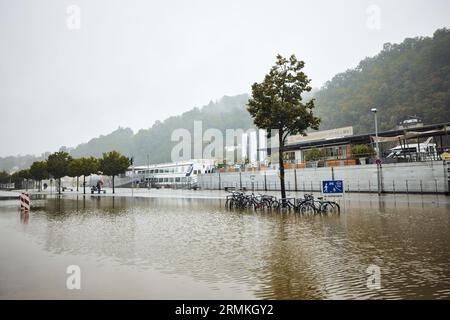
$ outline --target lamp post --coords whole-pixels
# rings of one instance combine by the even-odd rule
[[[380,160],[379,146],[378,137],[378,131],[377,114],[377,109],[372,107],[371,112],[374,113],[375,127],[376,145],[376,150],[377,160]]]
[[[133,156],[129,158],[130,164],[131,162],[132,170],[132,183],[131,187],[132,197],[134,197],[134,183],[135,175],[134,162],[134,158]]]
[[[381,164],[379,148],[378,133],[377,113],[377,109],[372,107],[371,112],[374,113],[375,128],[376,144],[376,151],[377,175],[377,183],[378,195],[381,195]]]
[[[147,154],[147,176],[146,174],[147,178],[147,187],[149,191],[150,188],[150,167],[149,154]]]

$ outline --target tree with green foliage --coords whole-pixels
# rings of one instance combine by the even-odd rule
[[[312,111],[314,107],[314,99],[304,103],[302,97],[303,92],[311,92],[310,80],[302,70],[304,67],[304,62],[299,60],[293,55],[287,59],[278,54],[276,63],[265,77],[262,83],[254,83],[252,86],[252,96],[249,101],[247,109],[252,117],[256,126],[267,131],[270,137],[272,130],[277,130],[278,134],[279,160],[279,164],[281,191],[281,198],[286,200],[285,179],[283,151],[288,135],[300,134],[306,136],[306,131],[311,128],[317,130],[320,123],[320,119],[314,116]]]
[[[25,185],[27,189],[28,187],[28,182],[31,177],[30,170],[28,169],[23,169],[12,174],[11,177],[11,181],[15,184],[15,188],[18,189],[18,188],[23,188],[24,182],[25,180]]]
[[[370,146],[365,144],[360,144],[362,145],[353,145],[351,148],[351,154],[356,157],[367,157],[372,156],[376,154],[375,150]]]
[[[130,160],[126,157],[116,151],[112,151],[107,153],[103,153],[103,157],[99,159],[99,168],[101,172],[105,175],[111,176],[112,178],[113,193],[115,193],[114,180],[115,176],[126,172],[130,165]]]
[[[87,193],[85,189],[86,185],[86,176],[90,176],[89,175],[98,173],[99,169],[99,162],[96,158],[92,157],[84,157],[79,159],[81,163],[80,165],[81,171],[81,175],[83,175],[83,194]]]
[[[82,166],[81,159],[73,159],[69,162],[68,167],[68,176],[74,178],[76,178],[77,182],[76,181],[77,187],[77,193],[79,190],[79,178],[82,174]]]
[[[325,152],[321,149],[315,148],[311,148],[313,149],[306,150],[304,155],[305,157],[305,161],[316,161],[320,160],[325,157]]]
[[[10,182],[14,184],[14,188],[17,189],[19,188],[19,182],[20,184],[22,180],[20,176],[19,177],[19,173],[18,171],[13,173],[12,173],[10,177],[11,178]]]
[[[38,182],[39,187],[39,191],[42,191],[41,187],[42,181],[43,179],[47,179],[49,175],[48,173],[47,162],[45,161],[34,161],[30,168],[30,174],[33,179]]]
[[[66,152],[60,151],[61,152],[56,152],[50,155],[49,156],[47,162],[48,173],[58,180],[58,193],[61,194],[61,178],[68,175],[68,165],[72,159],[70,155]]]
[[[434,124],[450,121],[450,30],[444,28],[436,31],[432,37],[425,37],[407,38],[402,43],[396,44],[386,43],[382,51],[375,56],[366,58],[355,68],[339,74],[329,81],[315,94],[317,110],[317,115],[322,118],[321,126],[322,130],[348,126],[353,126],[355,134],[374,132],[374,122],[370,108],[374,107],[378,108],[378,115],[379,131],[392,130],[402,121],[409,116],[416,116],[422,119],[425,124]]]
[[[11,178],[10,174],[5,171],[0,171],[0,183],[9,183]]]
[[[26,190],[28,190],[29,184],[30,179],[32,178],[31,176],[30,169],[24,169],[20,171],[20,175],[23,179],[24,181],[25,179],[26,186]]]

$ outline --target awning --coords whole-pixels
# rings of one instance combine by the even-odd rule
[[[409,131],[402,135],[398,135],[389,137],[378,137],[378,141],[379,143],[388,142],[398,141],[399,139],[403,140],[415,138],[423,136],[429,136],[433,134],[443,133],[449,130],[450,128],[450,127],[445,127],[447,128],[442,129],[426,131],[422,132],[414,131]],[[371,136],[371,139],[373,142],[377,142],[377,137],[375,136]]]

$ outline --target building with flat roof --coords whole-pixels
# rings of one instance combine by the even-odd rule
[[[393,162],[431,160],[440,160],[440,155],[450,148],[449,134],[450,128],[450,122],[445,123],[419,126],[407,128],[378,132],[378,140],[380,147],[380,154],[384,161]],[[352,146],[357,145],[371,145],[375,149],[376,137],[375,133],[353,135],[353,127],[345,127],[336,129],[316,132],[309,134],[305,137],[299,136],[293,136],[288,138],[287,144],[284,148],[285,158],[288,163],[306,164],[305,154],[308,150],[320,148],[325,167],[327,161],[342,160],[340,161],[352,160],[351,163],[358,160],[351,153]],[[399,148],[403,150],[401,154],[402,158],[394,159],[388,159],[387,156],[392,153],[392,148]],[[424,149],[425,142],[429,146],[433,145],[433,149]],[[271,152],[278,152],[278,147],[272,147]],[[333,165],[337,165],[335,161]]]

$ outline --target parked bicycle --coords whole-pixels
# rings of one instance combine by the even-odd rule
[[[307,214],[321,214],[336,213],[340,213],[340,207],[338,203],[332,201],[326,200],[322,197],[317,197],[317,201],[312,194],[305,194],[305,198],[299,202],[296,208],[300,213]]]
[[[300,199],[294,198],[277,199],[275,196],[260,194],[256,195],[252,193],[248,195],[241,191],[230,191],[231,194],[226,197],[225,206],[228,210],[234,208],[239,209],[270,210],[274,209],[277,210],[284,210],[298,212],[305,214],[325,214],[340,213],[340,207],[338,203],[326,200],[320,196],[316,200],[312,194],[305,194],[305,197]]]

